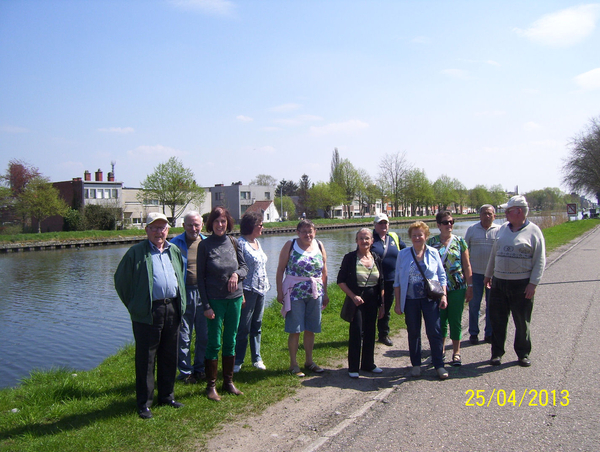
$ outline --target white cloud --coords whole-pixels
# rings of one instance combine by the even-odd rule
[[[514,31],[520,35],[528,38],[533,41],[541,44],[556,47],[565,47],[576,44],[592,34],[596,24],[600,10],[600,4],[589,4],[568,8],[554,13],[546,14],[532,24],[529,28],[522,30],[514,27]]]
[[[445,69],[441,71],[441,73],[450,77],[463,80],[466,80],[471,78],[469,75],[468,71],[463,70],[459,69]]]
[[[0,132],[16,134],[29,132],[30,131],[26,128],[17,126],[7,125],[2,125],[4,126],[0,126]]]
[[[252,122],[253,120],[253,118],[247,116],[241,115],[239,115],[235,118],[238,120],[244,122]]]
[[[232,14],[235,10],[235,4],[228,0],[171,0],[172,4],[183,9],[192,10],[196,10],[211,14],[222,15],[226,16]]]
[[[131,127],[111,127],[109,128],[99,128],[98,131],[101,132],[113,133],[122,134],[134,133],[134,129]]]
[[[349,133],[364,129],[369,127],[369,124],[359,120],[350,120],[345,122],[335,123],[331,123],[324,126],[311,126],[309,130],[312,135],[318,136],[335,133]]]
[[[600,68],[597,68],[579,75],[574,78],[575,82],[582,88],[585,90],[591,90],[600,89]]]
[[[541,127],[540,125],[532,121],[529,121],[523,125],[523,129],[526,131],[531,131],[540,129]]]
[[[288,104],[284,104],[270,108],[269,111],[276,112],[287,112],[296,110],[300,108],[301,106],[300,104],[292,103],[286,103]]]
[[[185,152],[169,147],[161,145],[147,146],[149,145],[143,145],[136,148],[132,150],[127,151],[128,156],[135,158],[156,158],[166,160],[170,157],[175,156],[182,156],[186,154]]]

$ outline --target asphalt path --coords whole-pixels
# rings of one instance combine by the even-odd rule
[[[514,328],[510,319],[505,354],[500,367],[489,366],[490,344],[469,345],[466,310],[463,320],[462,367],[448,367],[449,380],[439,381],[430,364],[420,378],[411,378],[405,330],[395,338],[393,347],[377,346],[377,363],[385,370],[381,376],[362,376],[357,380],[349,379],[343,363],[322,377],[307,379],[297,397],[283,401],[260,415],[243,421],[245,431],[234,425],[208,443],[209,450],[255,450],[324,451],[407,451],[420,450],[483,451],[600,451],[600,333],[600,228],[596,228],[549,257],[542,282],[536,291],[532,321],[532,367],[518,367],[513,347]],[[424,357],[428,357],[428,343],[423,332]],[[452,354],[448,344],[446,354]]]

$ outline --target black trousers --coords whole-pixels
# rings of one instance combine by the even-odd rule
[[[505,352],[505,344],[509,317],[511,313],[515,327],[514,349],[519,359],[529,357],[531,350],[531,342],[530,325],[534,299],[527,299],[524,292],[526,287],[529,283],[529,279],[517,280],[506,280],[493,278],[490,296],[490,317],[492,328],[492,357],[502,357]]]
[[[391,314],[390,313],[394,298],[394,286],[393,288],[394,281],[384,281],[384,306],[385,312],[383,317],[377,321],[379,339],[382,339],[389,335],[390,330],[389,325]]]
[[[359,366],[363,370],[370,371],[376,367],[374,363],[375,332],[376,328],[376,322],[378,314],[377,295],[375,287],[371,287],[364,290],[362,297],[365,303],[357,307],[353,321],[349,324],[348,368],[350,372],[359,372]],[[361,358],[361,350],[362,352],[362,361]]]
[[[153,325],[132,321],[135,344],[136,397],[138,410],[152,406],[155,382],[154,373],[156,364],[158,374],[156,379],[159,403],[166,403],[174,399],[174,385],[176,376],[178,357],[178,345],[179,329],[181,318],[179,311],[179,300],[175,299],[172,303],[156,302],[152,305]]]

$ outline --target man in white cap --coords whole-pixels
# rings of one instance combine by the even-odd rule
[[[389,221],[388,216],[384,213],[380,213],[375,216],[374,220],[373,243],[371,248],[372,252],[378,254],[382,261],[382,268],[384,275],[384,306],[385,310],[383,318],[378,320],[378,341],[388,346],[394,345],[389,337],[389,331],[390,311],[394,298],[394,282],[396,263],[398,252],[406,246],[396,233],[389,231]]]
[[[492,250],[485,274],[484,284],[491,289],[490,298],[490,315],[492,326],[492,334],[491,365],[500,365],[505,351],[504,347],[506,338],[508,319],[511,312],[515,326],[514,348],[520,366],[529,367],[531,363],[529,356],[531,349],[530,324],[535,291],[542,278],[545,265],[545,241],[540,228],[528,220],[528,204],[524,196],[512,196],[508,203],[499,207],[504,208],[507,220],[501,227],[497,234],[497,238]]]
[[[155,361],[157,365],[157,378],[158,404],[179,408],[182,404],[174,400],[174,386],[177,368],[179,327],[186,304],[186,296],[183,260],[179,248],[167,242],[169,227],[168,219],[164,214],[153,212],[148,215],[145,228],[147,239],[131,247],[123,257],[114,275],[115,289],[130,313],[135,341],[136,394],[138,414],[143,420],[152,418],[150,407],[152,406],[155,380],[154,375]]]

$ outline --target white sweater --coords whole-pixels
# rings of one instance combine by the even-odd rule
[[[542,277],[545,265],[545,243],[543,235],[539,227],[528,221],[526,225],[521,229],[513,232],[510,228],[508,223],[503,224],[498,232],[494,246],[486,269],[485,276],[508,280],[529,279],[532,284],[538,285]]]

